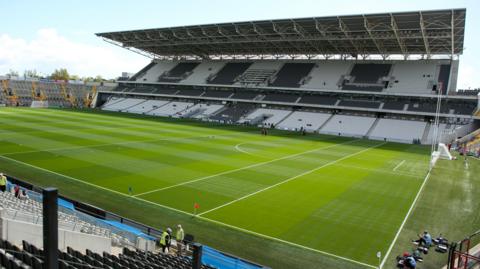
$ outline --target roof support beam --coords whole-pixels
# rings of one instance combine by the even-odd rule
[[[422,12],[419,12],[420,16],[420,27],[422,36],[424,43],[425,50],[427,55],[427,59],[430,59],[431,55],[431,52],[430,47],[426,30],[425,22],[423,16]]]
[[[339,23],[339,27],[340,29],[351,44],[354,48],[357,54],[357,55],[362,54],[358,47],[353,40],[349,33],[349,30],[347,26],[340,17],[337,17],[337,19]]]
[[[339,55],[343,54],[338,48],[329,38],[326,34],[326,28],[318,22],[318,20],[314,18],[315,24],[315,28],[322,36],[332,47]],[[323,55],[327,58],[329,57],[327,55]]]
[[[292,19],[291,21],[293,25],[293,30],[305,40],[306,40],[308,44],[312,49],[312,50],[317,52],[317,54],[320,54],[325,55],[325,53],[318,48],[311,40],[306,38],[306,32],[303,28],[302,26],[295,22],[296,21]],[[311,56],[309,55],[305,55],[309,58],[311,58]]]
[[[385,60],[388,56],[383,47],[375,37],[372,33],[372,29],[370,24],[365,16],[363,16],[364,22],[364,27],[366,30],[370,38],[376,47],[380,55],[382,55],[383,60]]]
[[[455,33],[454,29],[455,25],[454,14],[455,14],[453,9],[451,12],[451,58],[453,59],[455,52]]]
[[[296,50],[299,55],[305,54],[304,53],[301,48],[300,48],[291,42],[280,29],[278,29],[277,25],[272,20],[271,22],[273,27],[273,31],[282,37],[284,42],[287,42],[290,46]],[[289,57],[294,58],[294,56],[292,55]]]
[[[395,36],[401,51],[402,51],[404,58],[407,59],[408,57],[408,51],[406,47],[402,38],[400,37],[399,30],[398,26],[394,17],[393,14],[390,13],[391,23],[390,25],[392,30],[393,30]]]

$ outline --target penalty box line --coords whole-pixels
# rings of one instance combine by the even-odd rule
[[[384,142],[379,144],[369,147],[360,151],[349,154],[338,159],[333,160],[315,168],[296,175],[285,180],[279,182],[275,184],[261,189],[226,203],[198,214],[200,216],[222,208],[230,205],[250,197],[278,186],[287,183],[296,179],[312,173],[341,161],[349,158],[363,153],[367,151],[381,146],[388,142]]]
[[[393,247],[398,239],[398,238],[413,210],[416,204],[418,199],[424,188],[431,174],[431,170],[430,170],[425,177],[422,184],[417,193],[408,211],[399,228],[383,259],[379,267],[381,269],[384,265],[393,248]]]
[[[302,152],[290,155],[285,156],[267,161],[263,162],[256,163],[246,166],[234,169],[203,177],[187,181],[172,185],[161,188],[154,189],[149,191],[134,195],[132,196],[137,197],[165,190],[193,183],[201,181],[215,177],[224,175],[244,170],[260,166],[274,162],[310,153],[317,151],[326,149],[342,145],[348,144],[359,140],[355,139],[340,143],[334,144],[329,146],[321,147],[315,149]]]
[[[227,227],[240,231],[251,234],[268,239],[315,252],[328,256],[329,256],[371,268],[378,268],[372,265],[341,256],[324,251],[291,242],[278,238],[266,235],[225,223],[201,216],[198,216],[192,213],[147,200],[129,195],[121,192],[103,187],[89,182],[66,175],[30,164],[14,159],[4,156],[0,155],[0,158],[5,160],[14,162],[39,170],[59,176],[65,178],[100,189],[114,193],[124,197],[134,199],[148,204],[191,216],[219,225]]]

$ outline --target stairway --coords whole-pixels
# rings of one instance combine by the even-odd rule
[[[326,123],[327,125],[329,121],[333,118],[335,114],[331,114],[329,118],[315,131],[318,133],[320,133],[320,131],[325,125],[326,127]]]
[[[380,118],[376,118],[376,119],[372,125],[367,132],[365,136],[367,138],[369,138],[370,134],[371,134],[378,124],[378,123],[380,120]]]
[[[424,132],[421,139],[421,143],[424,144],[428,144],[428,135],[430,131],[430,129],[432,125],[431,123],[427,123],[426,127],[425,128]]]

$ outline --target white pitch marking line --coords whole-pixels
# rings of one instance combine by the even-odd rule
[[[99,144],[95,145],[80,146],[64,147],[47,149],[37,150],[25,151],[9,152],[0,154],[0,156],[29,153],[44,152],[50,152],[67,150],[71,150],[89,148],[93,148],[114,145],[126,145],[131,144],[144,143],[164,141],[173,141],[189,139],[198,138],[209,137],[207,136],[190,136],[192,137],[171,138],[167,138],[153,139],[133,141],[128,141],[112,143]]]
[[[262,156],[248,152],[248,151],[242,149],[241,147],[242,145],[250,143],[251,142],[242,142],[244,143],[240,143],[236,145],[235,144],[235,149],[238,151],[248,155],[259,157],[264,157]]]
[[[396,168],[393,168],[393,171],[396,171],[405,161],[406,160],[402,160],[397,166],[394,167]]]
[[[367,267],[373,268],[377,268],[377,266],[372,265],[358,261],[334,254],[316,249],[302,245],[298,244],[278,238],[259,233],[249,230],[225,223],[197,215],[199,218],[216,224],[224,226],[244,232],[268,239],[276,241],[297,247],[315,252],[320,253],[324,255],[329,256],[357,264]]]
[[[117,194],[125,197],[135,199],[142,202],[177,212],[185,214],[191,216],[197,216],[193,214],[182,210],[181,210],[167,206],[147,200],[133,196],[97,185],[92,183],[59,173],[46,169],[17,160],[4,156],[0,155],[0,159],[1,158],[18,163],[24,165],[56,175],[81,183],[97,188]],[[277,238],[247,230],[242,228],[224,223],[204,217],[199,216],[199,218],[210,222],[226,226],[227,227],[252,234],[272,240],[284,243],[304,249],[330,256],[361,265],[372,268],[376,268],[375,266],[351,259],[330,253],[287,241]]]
[[[338,159],[334,160],[322,165],[310,170],[304,172],[277,183],[256,191],[231,201],[198,214],[196,215],[200,216],[219,209],[237,202],[245,199],[252,196],[270,189],[286,183],[298,178],[314,172],[323,168],[329,166],[346,159],[362,153],[369,150],[383,145],[388,142],[383,142],[383,143],[375,145],[354,153],[350,154]]]
[[[136,197],[173,188],[200,181],[219,176],[247,169],[252,168],[263,165],[282,160],[302,155],[320,150],[326,149],[334,147],[345,144],[351,143],[358,140],[349,140],[349,141],[324,147],[317,148],[315,149],[302,152],[278,158],[263,162],[257,163],[250,165],[234,169],[203,177],[191,180],[176,184],[161,188],[156,189],[142,193],[134,195]]]
[[[426,176],[419,190],[406,215],[397,232],[394,238],[385,255],[383,260],[380,265],[379,269],[383,268],[384,265],[393,248],[393,247],[397,240],[402,230],[412,211],[424,187],[430,176],[431,172],[432,171],[429,171]]]

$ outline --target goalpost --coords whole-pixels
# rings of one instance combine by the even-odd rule
[[[443,143],[441,143],[441,135],[439,127],[439,123],[440,119],[439,120],[441,109],[441,104],[443,84],[440,81],[437,94],[437,100],[435,116],[433,134],[431,147],[430,170],[434,167],[438,159],[444,159],[453,160],[453,156],[451,155],[447,146]]]
[[[36,100],[32,101],[32,102],[30,107],[33,108],[48,108],[48,101],[41,101]]]

